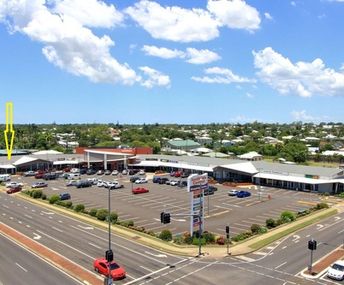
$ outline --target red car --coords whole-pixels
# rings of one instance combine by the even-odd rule
[[[19,192],[23,189],[22,188],[21,186],[17,186],[15,187],[11,187],[5,192],[8,194],[17,193],[15,192]]]
[[[140,194],[149,192],[149,190],[145,188],[141,187],[137,187],[139,188],[134,188],[132,191],[133,194]]]
[[[182,173],[181,171],[177,171],[174,173],[174,177],[181,177]]]
[[[94,268],[95,271],[105,276],[108,276],[109,274],[109,265],[112,279],[115,280],[123,279],[126,277],[126,273],[124,269],[117,264],[117,263],[113,261],[109,263],[105,258],[99,258],[95,259],[93,264]]]

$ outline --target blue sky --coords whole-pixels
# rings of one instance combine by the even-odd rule
[[[19,2],[14,0],[0,0],[0,105],[5,110],[5,101],[14,101],[14,123],[107,123],[111,122],[130,123],[175,123],[250,122],[255,120],[266,122],[290,122],[294,121],[315,122],[327,121],[344,122],[344,55],[343,51],[344,1],[326,0],[283,1],[269,0],[262,1],[220,0],[177,1],[71,0],[28,0]],[[4,122],[4,112],[0,112],[0,120]]]

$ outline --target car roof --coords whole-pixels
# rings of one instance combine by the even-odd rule
[[[339,265],[344,266],[344,260],[339,260],[335,262],[334,263],[334,264],[338,264]]]

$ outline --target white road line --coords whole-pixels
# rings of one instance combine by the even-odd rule
[[[55,227],[50,227],[53,229],[59,232],[63,233],[63,230],[60,229]]]
[[[4,203],[3,205],[2,203],[3,207],[4,207],[8,209],[10,208],[6,205]]]
[[[277,269],[281,267],[287,263],[288,262],[283,262],[283,263],[275,267],[275,269]]]
[[[25,272],[27,272],[29,271],[20,265],[21,264],[16,263],[15,264]]]
[[[142,266],[139,266],[142,268],[147,271],[152,272],[154,271],[146,267]]]
[[[31,216],[27,214],[23,215],[28,218],[32,219],[32,216]]]
[[[344,229],[340,231],[337,233],[339,234],[344,232]]]
[[[101,247],[90,242],[88,244],[98,249],[101,249]]]

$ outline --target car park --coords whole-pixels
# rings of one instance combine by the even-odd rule
[[[45,182],[37,182],[33,184],[32,183],[31,188],[41,188],[46,187],[49,185]]]
[[[140,178],[136,180],[135,183],[136,184],[141,184],[146,183],[149,181],[145,178]]]
[[[343,281],[344,279],[344,260],[339,260],[332,264],[327,273],[327,277],[340,281]]]
[[[243,198],[251,196],[251,193],[247,191],[242,191],[244,190],[240,191],[235,195],[239,198]]]
[[[23,173],[23,176],[28,177],[37,175],[36,174],[36,172],[34,171],[27,171]]]
[[[19,192],[23,189],[22,188],[21,186],[17,186],[15,187],[11,187],[5,192],[8,194],[12,194],[18,192]]]
[[[114,183],[113,182],[111,186],[109,186],[110,190],[124,188],[124,185],[117,182]]]
[[[182,178],[186,178],[190,175],[187,173],[186,173],[183,172],[180,177]]]
[[[228,196],[236,196],[239,191],[234,189],[232,189],[228,191]]]
[[[140,177],[138,176],[132,176],[131,178],[130,176],[130,180],[129,178],[130,182],[134,183],[136,180],[140,179]]]
[[[67,200],[71,199],[71,195],[68,193],[62,193],[59,195],[61,201],[62,200]]]
[[[118,280],[122,279],[126,277],[126,273],[124,269],[117,264],[117,263],[113,261],[109,262],[104,258],[98,258],[94,260],[93,266],[95,271],[105,276],[108,276],[109,274],[109,269],[111,274],[112,279],[117,280]]]
[[[137,187],[139,188],[134,188],[132,191],[133,194],[140,194],[147,193],[150,191],[146,188],[142,187]]]

